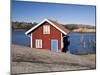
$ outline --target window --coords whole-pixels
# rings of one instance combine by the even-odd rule
[[[50,25],[44,25],[43,28],[43,34],[50,34]]]
[[[35,46],[37,48],[42,48],[42,40],[40,39],[36,39]]]

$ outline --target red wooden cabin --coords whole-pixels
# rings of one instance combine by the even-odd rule
[[[69,30],[65,28],[61,25],[56,22],[49,19],[44,19],[44,20],[35,26],[30,29],[26,32],[25,33],[25,34],[30,36],[31,44],[30,43],[31,48],[35,48],[44,49],[50,50],[54,52],[58,51],[59,49],[60,51],[63,46],[63,37],[68,34]]]

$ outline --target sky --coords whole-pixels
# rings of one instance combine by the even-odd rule
[[[95,24],[95,20],[96,8],[95,6],[85,5],[81,5],[65,4],[49,3],[38,2],[34,2],[18,1],[12,1],[11,12],[12,14],[11,15],[12,21],[27,22],[31,22],[31,23],[35,22],[39,23],[40,22],[44,19],[46,18],[49,19],[56,21],[61,24],[81,24],[90,25],[94,26]]]

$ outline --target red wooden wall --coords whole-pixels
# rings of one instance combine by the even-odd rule
[[[51,50],[51,39],[57,39],[58,41],[58,49],[61,49],[61,32],[51,25],[49,23],[45,22],[46,23],[42,23],[44,24],[42,25],[37,28],[33,31],[32,32],[32,47],[35,48],[35,39],[42,39],[42,47],[43,49],[47,49]],[[45,24],[48,25],[50,25],[50,34],[43,34],[43,25],[45,25]]]

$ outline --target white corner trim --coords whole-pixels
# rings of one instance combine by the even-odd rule
[[[31,32],[30,41],[30,47],[33,48],[32,45],[32,34]]]
[[[33,27],[29,30],[25,32],[26,35],[33,30],[39,26],[46,21],[52,25],[53,26],[64,34],[66,35],[68,34],[54,24],[50,21],[48,19],[44,19],[44,20],[35,26]]]
[[[61,35],[61,48],[63,48],[63,41],[62,32]]]

